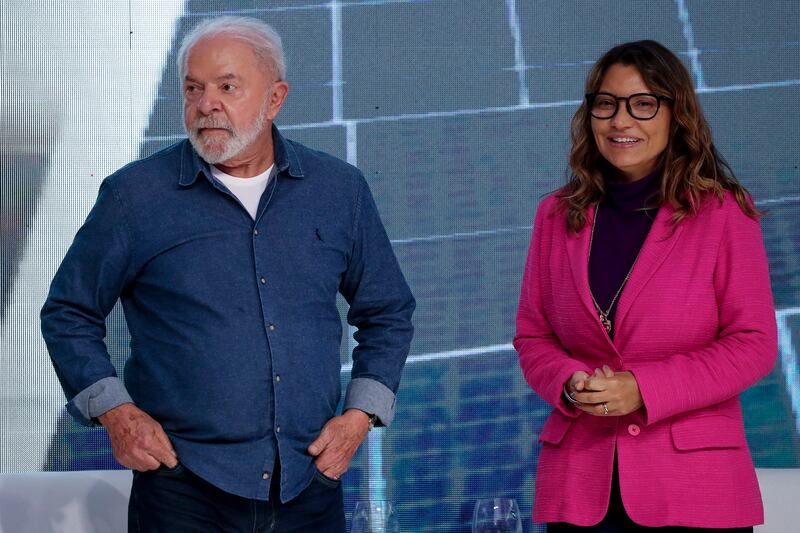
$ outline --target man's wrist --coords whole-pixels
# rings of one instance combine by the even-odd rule
[[[378,422],[378,418],[376,415],[369,413],[357,408],[351,408],[344,411],[347,413],[357,413],[359,418],[365,417],[368,425],[368,431],[372,430]]]
[[[113,423],[113,420],[119,416],[124,414],[130,407],[134,407],[133,403],[126,402],[112,408],[96,417],[99,422],[105,427],[109,423]]]

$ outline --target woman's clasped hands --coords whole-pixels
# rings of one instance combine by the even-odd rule
[[[595,416],[623,416],[635,411],[644,405],[636,379],[632,373],[627,371],[615,372],[605,364],[601,369],[595,369],[594,373],[590,375],[583,371],[575,372],[565,386],[565,391],[573,401],[571,402],[575,407]]]

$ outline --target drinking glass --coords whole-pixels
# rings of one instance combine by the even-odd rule
[[[511,498],[494,498],[490,499],[481,499],[476,502],[473,519],[472,533],[522,533],[522,523],[518,506],[516,500]]]
[[[400,533],[399,523],[392,503],[388,501],[379,501],[372,500],[368,501],[357,501],[352,519],[351,533]]]

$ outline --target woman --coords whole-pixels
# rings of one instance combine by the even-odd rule
[[[594,65],[587,78],[586,98],[572,120],[571,178],[567,185],[539,205],[522,287],[514,342],[526,380],[538,394],[555,408],[542,429],[533,520],[548,523],[548,531],[629,531],[666,526],[747,532],[764,520],[760,494],[744,433],[738,394],[771,371],[777,354],[776,327],[765,251],[753,202],[716,150],[686,69],[675,55],[655,41],[640,41],[613,47]]]

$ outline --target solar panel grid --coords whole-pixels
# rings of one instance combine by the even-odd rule
[[[800,61],[797,56],[800,43],[800,30],[796,22],[800,19],[800,2],[773,0],[762,2],[749,2],[738,0],[725,0],[721,2],[704,2],[695,0],[690,2],[690,15],[693,19],[699,47],[703,50],[705,75],[710,86],[800,79]],[[728,28],[725,32],[714,31],[721,27]]]
[[[719,2],[645,3],[642,11],[620,10],[615,2],[438,2],[375,1],[338,2],[341,10],[342,82],[342,119],[356,121],[359,164],[371,185],[389,233],[408,278],[419,301],[413,355],[505,343],[511,339],[519,279],[537,199],[563,182],[568,124],[591,62],[612,44],[644,37],[655,38],[682,54],[695,75],[701,74],[709,87],[788,80],[790,87],[760,90],[745,88],[702,96],[720,147],[758,200],[797,194],[798,172],[787,167],[787,148],[798,145],[797,105],[775,109],[774,98],[798,102],[797,30],[783,22],[796,19],[788,2],[760,2],[757,10],[772,13],[765,23],[750,24],[755,15],[742,2],[726,2],[725,27],[748,29],[741,32],[719,32]],[[398,421],[384,436],[383,460],[390,496],[398,502],[404,525],[409,531],[462,531],[469,525],[474,498],[499,494],[517,496],[525,514],[530,510],[536,452],[535,437],[549,409],[521,381],[513,352],[496,353],[408,365],[399,397]],[[275,25],[286,43],[293,91],[279,121],[294,139],[345,158],[345,127],[330,125],[335,116],[332,42],[337,35],[329,3],[281,2],[264,9],[255,2],[190,2],[176,39],[205,15],[222,12],[255,15]],[[800,464],[781,368],[777,369],[763,382],[745,394],[749,434],[769,439],[750,439],[757,464]],[[800,235],[792,222],[799,203],[790,201],[774,208],[780,214],[763,222],[779,304],[800,301],[797,260]],[[164,97],[157,102],[143,156],[181,136],[179,94],[172,69],[165,72]],[[362,449],[346,478],[348,504],[366,494],[366,458]],[[403,239],[482,231],[475,237],[408,242]],[[754,130],[741,127],[743,108],[759,118]],[[530,107],[520,106],[520,69],[530,100]],[[697,51],[687,48],[686,33],[690,30]],[[800,332],[796,320],[790,328],[796,343]],[[762,46],[770,47],[770,60],[764,65]],[[776,42],[771,31],[791,39]],[[509,19],[509,5],[515,8],[516,20]],[[491,232],[502,228],[519,228],[511,232]]]
[[[408,531],[456,531],[469,524],[475,499],[501,495],[515,497],[522,503],[529,498],[533,488],[533,470],[529,467],[535,440],[534,419],[546,416],[549,408],[530,391],[516,370],[516,356],[512,350],[503,353],[479,354],[454,361],[447,360],[407,367],[398,401],[405,414],[386,435],[385,450],[394,467],[390,470],[390,493],[405,512]],[[446,501],[445,508],[455,508],[457,512],[436,512]],[[417,521],[422,516],[436,517],[425,521]]]

